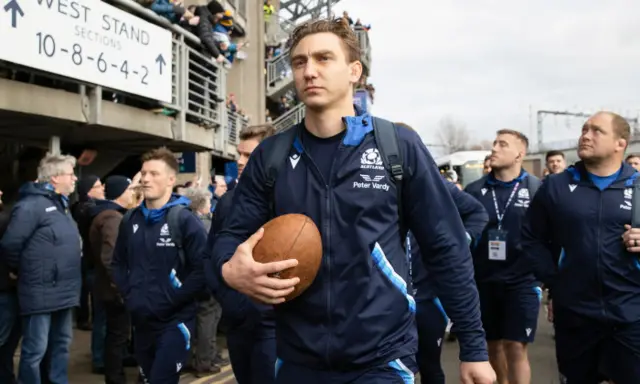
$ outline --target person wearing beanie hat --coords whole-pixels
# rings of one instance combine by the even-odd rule
[[[132,180],[126,177],[117,175],[113,175],[108,177],[105,181],[105,198],[108,200],[115,200],[119,198],[129,187],[132,183]]]
[[[207,5],[207,9],[210,11],[212,15],[223,14],[224,14],[225,10],[223,6],[217,1],[215,0],[211,0]],[[220,18],[223,15],[219,15]]]
[[[92,252],[84,257],[92,258],[95,266],[95,278],[93,288],[93,300],[96,308],[101,308],[104,321],[101,334],[97,334],[98,327],[94,324],[92,339],[92,347],[101,343],[104,362],[104,375],[106,383],[120,383],[125,381],[123,365],[124,354],[127,344],[127,337],[130,327],[130,321],[126,310],[117,291],[114,286],[111,274],[111,264],[114,248],[123,216],[131,205],[134,197],[134,187],[130,178],[113,174],[105,180],[105,200],[96,200],[90,214],[92,219],[89,228],[89,246]],[[101,341],[94,339],[94,333]]]
[[[100,199],[104,199],[104,187],[97,175],[86,175],[77,180],[76,189],[79,198],[70,208],[72,218],[76,221],[83,243],[83,254],[90,252],[88,248],[89,209],[94,205],[95,200]],[[76,312],[76,322],[80,330],[91,330],[91,325],[88,319],[93,318],[89,304],[89,297],[91,293],[91,287],[93,264],[91,258],[83,257],[81,262],[82,270],[82,284],[80,300],[80,305]],[[101,368],[101,363],[98,358],[94,363],[97,369]]]
[[[76,189],[80,200],[85,201],[90,198],[99,199],[104,198],[102,184],[99,177],[94,175],[88,175],[81,178],[77,183]]]

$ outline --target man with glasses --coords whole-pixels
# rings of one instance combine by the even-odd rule
[[[74,307],[78,306],[81,283],[81,247],[79,233],[68,209],[68,197],[74,190],[77,179],[74,173],[75,157],[60,155],[47,155],[40,163],[38,169],[38,183],[29,182],[20,189],[20,199],[12,210],[11,221],[0,243],[1,251],[0,255],[10,268],[17,271],[18,281],[18,296],[23,334],[18,377],[18,383],[38,383],[43,382],[40,371],[40,365],[48,348],[50,354],[48,374],[50,382],[59,383],[68,381],[67,371],[72,334],[72,312]]]

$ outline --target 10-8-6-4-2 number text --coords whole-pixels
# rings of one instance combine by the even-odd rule
[[[38,32],[36,35],[38,39],[38,53],[48,57],[52,57],[58,53],[68,54],[72,62],[78,66],[88,63],[93,63],[101,73],[106,73],[110,67],[114,70],[117,70],[124,75],[127,80],[131,76],[138,76],[141,83],[147,85],[147,78],[149,74],[149,70],[147,66],[142,65],[138,68],[134,68],[134,65],[129,66],[127,59],[120,63],[109,62],[102,51],[98,56],[91,56],[84,53],[81,45],[77,43],[73,44],[70,49],[57,46],[54,37],[49,34]],[[165,63],[163,58],[159,55],[157,62],[159,66],[159,73],[162,74]]]

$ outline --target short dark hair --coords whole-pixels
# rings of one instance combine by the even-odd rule
[[[489,160],[490,160],[491,156],[490,154],[488,155],[486,155],[483,162],[485,162]]]
[[[630,154],[626,157],[625,162],[633,158],[640,158],[640,154],[634,153],[632,154]]]
[[[290,41],[291,43],[289,51],[293,52],[295,48],[300,42],[305,37],[319,33],[331,33],[339,37],[344,45],[347,61],[350,63],[361,60],[361,53],[359,41],[354,31],[342,17],[335,19],[318,19],[305,22],[295,28],[291,35]]]
[[[514,136],[525,144],[525,149],[528,149],[529,143],[527,136],[520,132],[515,130],[509,129],[502,129],[497,131],[497,135],[503,135],[505,134]]]
[[[179,166],[178,161],[174,153],[164,146],[160,148],[154,149],[142,155],[141,159],[142,163],[154,160],[158,160],[162,161],[173,171],[177,174],[179,171]]]
[[[561,151],[555,150],[551,150],[546,153],[545,160],[546,162],[551,157],[557,156],[561,156],[564,160],[565,156],[564,153]]]
[[[239,139],[244,140],[257,139],[260,143],[266,138],[275,134],[275,129],[273,125],[269,124],[264,124],[258,125],[249,126],[242,128],[239,134]]]

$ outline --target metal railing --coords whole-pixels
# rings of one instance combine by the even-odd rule
[[[274,58],[267,61],[267,88],[272,88],[276,87],[278,82],[291,82],[293,81],[289,55],[289,50],[286,50],[278,56]]]
[[[280,132],[289,128],[299,123],[304,119],[305,113],[305,108],[303,103],[299,103],[293,108],[272,122],[277,132]]]
[[[161,26],[172,31],[174,35],[173,45],[172,76],[173,103],[164,107],[177,111],[177,122],[182,132],[186,121],[210,128],[224,126],[226,110],[224,100],[227,72],[222,66],[206,55],[202,53],[202,45],[199,38],[132,0],[109,0],[114,4],[148,21]]]
[[[234,112],[229,108],[227,108],[227,119],[228,133],[227,142],[228,144],[237,145],[239,140],[239,134],[242,129],[248,126],[249,120],[244,116],[236,112]]]

